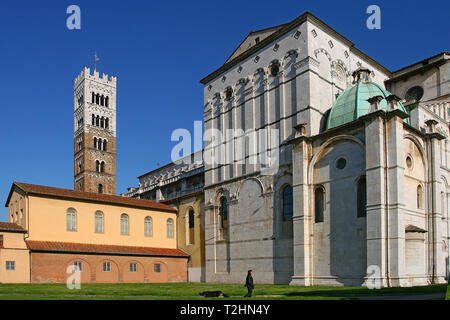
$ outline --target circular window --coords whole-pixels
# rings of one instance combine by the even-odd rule
[[[344,158],[339,158],[336,163],[336,167],[339,169],[344,169],[346,165],[346,159]]]
[[[406,159],[406,164],[408,168],[411,168],[412,166],[412,160],[410,156],[409,155]]]
[[[273,64],[270,69],[270,72],[272,76],[276,76],[279,72],[279,66],[277,64]]]
[[[411,101],[413,100],[420,101],[420,100],[423,96],[424,92],[423,88],[419,86],[415,86],[411,88],[406,92],[405,99],[407,101]]]

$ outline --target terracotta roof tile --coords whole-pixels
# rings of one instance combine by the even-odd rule
[[[25,234],[26,230],[23,227],[19,225],[14,223],[4,222],[0,222],[0,231],[4,231],[19,232],[24,232]]]
[[[39,241],[30,240],[26,240],[27,245],[30,250],[41,251],[75,253],[84,253],[107,254],[130,255],[155,256],[190,257],[189,255],[183,251],[178,249],[163,248],[147,247],[125,246],[98,244],[72,243],[66,242]]]
[[[24,183],[14,182],[9,196],[6,205],[7,206],[13,190],[15,186],[27,193],[40,195],[51,196],[74,199],[86,200],[127,206],[151,209],[172,212],[177,213],[176,209],[164,204],[155,201],[142,199],[130,198],[112,195],[93,193],[84,192],[52,187],[29,184]]]

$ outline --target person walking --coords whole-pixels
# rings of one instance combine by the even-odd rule
[[[246,278],[246,282],[244,286],[247,287],[248,291],[248,293],[244,296],[246,297],[250,297],[252,296],[252,292],[254,289],[254,284],[252,274],[253,274],[252,270],[248,270],[248,273]]]

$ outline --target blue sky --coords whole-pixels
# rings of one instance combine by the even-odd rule
[[[193,130],[193,121],[202,120],[203,104],[202,87],[199,80],[220,66],[250,31],[288,22],[308,10],[355,43],[357,47],[390,69],[394,70],[449,49],[448,13],[450,9],[449,1],[298,1],[241,1],[111,1],[21,1],[1,0],[0,5],[0,105],[1,109],[0,126],[0,197],[5,203],[12,181],[18,181],[67,188],[73,188],[73,80],[84,65],[92,66],[94,52],[99,53],[98,71],[118,76],[117,155],[117,192],[124,192],[128,186],[137,185],[137,176],[169,162],[171,150],[175,143],[170,141],[171,132],[178,127]],[[76,3],[81,9],[81,30],[67,30],[66,25],[66,7]],[[374,3],[381,8],[381,30],[367,30],[366,25],[366,8]],[[7,221],[7,208],[0,207],[0,221]]]

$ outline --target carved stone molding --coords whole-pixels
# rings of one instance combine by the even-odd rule
[[[294,68],[297,69],[302,68],[302,67],[311,65],[317,67],[321,66],[320,65],[320,62],[309,56],[304,59],[294,64]]]

